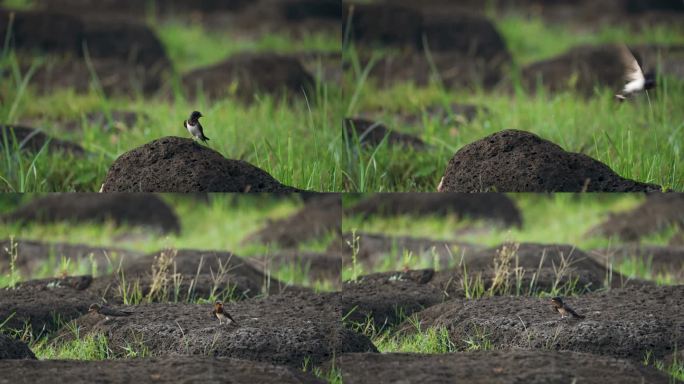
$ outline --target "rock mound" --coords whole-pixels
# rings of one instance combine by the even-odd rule
[[[584,154],[567,152],[559,146],[532,133],[516,130],[504,130],[469,144],[460,149],[449,162],[444,175],[441,192],[465,192],[469,193],[490,191],[507,192],[636,192],[659,191],[661,186],[643,183],[623,178],[615,173],[606,165]]]
[[[134,149],[122,155],[113,163],[108,172],[102,188],[102,192],[179,192],[183,193],[196,192],[298,192],[300,190],[281,184],[266,172],[244,161],[226,159],[219,153],[190,139],[175,137],[164,137]]]
[[[33,353],[26,344],[20,341],[15,340],[9,336],[4,334],[0,334],[0,360],[15,359],[37,359]]]
[[[51,223],[64,221],[75,223],[87,223],[91,222],[102,223],[110,220],[119,226],[127,225],[153,228],[164,233],[174,232],[179,233],[181,228],[179,220],[171,207],[159,197],[151,194],[117,194],[107,195],[91,193],[81,194],[70,194],[66,193],[45,196],[34,199],[16,210],[2,217],[2,221],[28,223],[34,222],[41,223]]]

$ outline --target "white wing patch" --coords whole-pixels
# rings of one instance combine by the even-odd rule
[[[645,77],[642,70],[633,54],[631,52],[627,47],[623,45],[620,50],[623,61],[625,65],[625,78],[627,81],[622,91],[625,94],[630,94],[642,90],[645,85]]]

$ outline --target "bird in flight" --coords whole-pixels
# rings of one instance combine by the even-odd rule
[[[634,94],[646,90],[648,90],[655,87],[655,74],[651,72],[647,73],[644,73],[634,54],[631,52],[627,46],[623,45],[620,48],[621,59],[625,67],[624,77],[626,82],[621,91],[615,95],[616,99],[621,102],[625,100]]]
[[[189,119],[184,121],[184,126],[194,138],[201,140],[205,143],[210,139],[204,135],[202,126],[199,121],[199,118],[204,116],[198,111],[193,111],[190,116]]]

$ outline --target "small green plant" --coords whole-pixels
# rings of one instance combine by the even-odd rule
[[[484,326],[480,327],[473,323],[472,326],[473,334],[467,334],[466,338],[463,341],[465,345],[465,350],[470,351],[483,350],[481,351],[492,350],[492,344],[488,334]]]
[[[9,248],[5,247],[5,251],[9,256],[9,275],[7,280],[8,282],[8,286],[12,289],[16,288],[16,284],[20,279],[16,271],[16,263],[18,256],[18,245],[15,241],[14,236],[10,236]]]

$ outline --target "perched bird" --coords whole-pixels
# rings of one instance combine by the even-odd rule
[[[89,312],[94,312],[105,316],[107,320],[111,317],[122,317],[129,316],[134,313],[127,311],[122,311],[111,308],[96,303],[92,303],[89,308]]]
[[[577,314],[573,309],[563,302],[560,297],[555,297],[551,299],[551,300],[555,310],[561,314],[561,318],[565,318],[567,316],[571,316],[575,318],[581,319],[585,318],[585,316]]]
[[[644,73],[635,56],[626,46],[622,45],[620,48],[621,58],[625,67],[625,73],[624,75],[626,83],[621,91],[615,95],[616,99],[621,102],[625,100],[632,95],[638,92],[654,88],[656,83],[654,72]]]
[[[229,322],[235,323],[233,324],[238,325],[236,321],[232,318],[230,314],[224,310],[223,304],[222,302],[217,300],[214,304],[214,308],[212,312],[212,313],[215,317],[219,319],[219,324],[223,324],[224,319],[228,325]]]
[[[201,140],[205,143],[210,139],[204,135],[202,126],[199,122],[199,118],[204,116],[200,112],[196,111],[193,111],[190,116],[189,119],[184,121],[184,126],[189,132],[192,136],[197,138]]]

